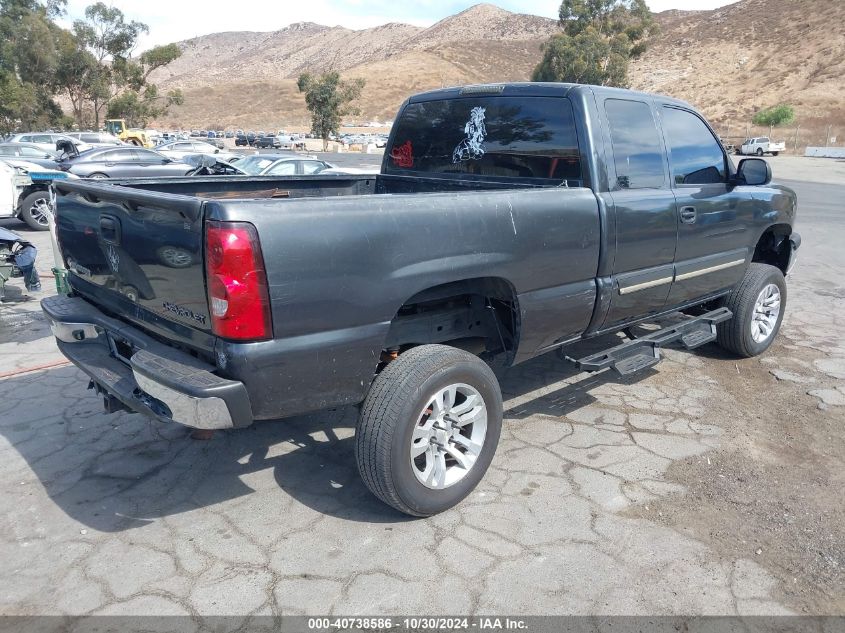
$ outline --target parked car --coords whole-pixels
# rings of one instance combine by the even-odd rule
[[[278,419],[330,407],[361,405],[354,439],[357,464],[365,485],[381,500],[409,516],[428,516],[456,505],[476,487],[493,459],[502,426],[502,394],[489,362],[504,367],[553,351],[576,354],[570,343],[617,332],[673,314],[670,325],[574,360],[580,372],[612,369],[625,376],[657,364],[661,347],[674,342],[690,350],[711,341],[741,358],[762,354],[776,338],[786,307],[786,277],[801,239],[793,230],[798,202],[792,189],[773,183],[769,164],[755,156],[733,165],[707,121],[688,104],[672,98],[598,86],[523,83],[449,88],[410,97],[401,107],[378,174],[307,179],[200,178],[135,186],[88,182],[57,182],[59,219],[67,210],[93,229],[90,239],[114,246],[113,229],[104,216],[122,225],[121,243],[133,243],[136,221],[154,207],[159,215],[160,245],[177,238],[188,245],[192,263],[175,274],[164,265],[145,267],[152,295],[132,300],[119,292],[118,252],[107,250],[100,274],[75,263],[89,251],[60,225],[59,238],[74,294],[41,301],[60,350],[84,372],[107,402],[170,423],[205,429],[243,428],[257,419]]]
[[[249,146],[250,142],[245,134],[240,134],[235,137],[235,147],[245,146]]]
[[[2,158],[0,162],[0,217],[15,217],[23,221],[32,229],[41,231],[48,230],[48,214],[51,203],[49,188],[50,183],[56,180],[76,177],[55,169],[47,169],[36,164],[18,160]]]
[[[28,143],[0,143],[0,159],[15,159],[22,160],[50,169],[57,169],[58,161],[60,156],[55,150],[51,151],[44,150],[41,146]]]
[[[59,168],[83,178],[127,178],[138,177],[147,178],[173,176],[185,176],[191,171],[191,167],[185,163],[176,161],[152,150],[129,146],[121,148],[106,148],[89,150],[78,155],[65,158],[59,163]]]
[[[780,152],[785,151],[785,142],[773,142],[767,137],[755,137],[746,139],[736,152],[740,155],[751,155],[762,156],[766,153],[776,157]]]
[[[253,147],[260,148],[278,148],[279,146],[277,138],[274,136],[268,136],[264,136],[256,137],[252,143]]]
[[[254,176],[281,175],[308,175],[317,174],[327,169],[335,169],[334,165],[312,156],[306,156],[290,153],[288,154],[258,154],[242,158],[237,164],[240,169],[246,173]]]
[[[190,141],[176,141],[160,145],[155,148],[156,151],[174,160],[179,160],[186,156],[197,154],[218,154],[222,151],[215,145],[201,141],[188,140]]]
[[[205,138],[206,142],[211,145],[219,149],[222,149],[226,146],[222,140],[218,140],[216,133],[213,131],[208,131]]]
[[[228,130],[226,131],[225,132],[225,138],[233,138],[235,135],[233,131],[229,130]]]
[[[193,176],[218,176],[249,175],[231,162],[226,160],[219,155],[201,154],[187,155],[181,160],[194,168],[186,175]]]
[[[90,147],[97,147],[120,146],[124,145],[123,141],[111,134],[98,132],[69,132],[65,136],[76,139]]]
[[[294,149],[295,143],[296,145],[296,140],[293,135],[283,134],[285,135],[276,135],[274,138],[274,147],[281,149]]]
[[[24,143],[37,146],[46,151],[55,152],[57,148],[57,142],[64,140],[70,140],[77,149],[77,151],[82,152],[92,148],[90,145],[79,140],[68,136],[64,134],[52,133],[25,133],[13,135],[7,142],[13,143]]]

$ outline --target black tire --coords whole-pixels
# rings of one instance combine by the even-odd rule
[[[110,177],[106,174],[101,172],[95,172],[86,177],[88,178],[93,179],[107,179]]]
[[[41,190],[29,194],[22,202],[20,217],[32,230],[43,231],[49,230],[49,225],[46,216],[37,212],[37,206],[41,204],[50,204],[49,191]]]
[[[758,148],[756,152],[756,153],[758,157],[762,157],[764,154],[762,148]]]
[[[430,516],[455,506],[472,491],[483,477],[494,455],[501,431],[502,419],[502,399],[498,381],[489,366],[477,357],[465,351],[442,345],[423,345],[404,352],[377,376],[363,404],[356,431],[355,453],[359,472],[367,488],[382,501],[405,514],[420,517]],[[457,482],[444,488],[434,489],[423,485],[414,473],[410,453],[412,436],[428,402],[439,390],[458,383],[470,386],[479,393],[487,409],[487,432],[475,462]]]
[[[759,355],[768,349],[778,334],[784,316],[787,299],[787,291],[784,276],[780,269],[770,265],[759,263],[751,263],[742,279],[722,302],[723,306],[727,307],[733,312],[733,318],[717,326],[717,342],[723,348],[742,357],[751,357]],[[779,314],[771,332],[764,341],[755,341],[752,335],[755,305],[761,293],[769,284],[774,284],[780,292]]]
[[[778,156],[779,154],[779,152],[777,151],[775,151],[771,153],[773,157],[774,156]]]

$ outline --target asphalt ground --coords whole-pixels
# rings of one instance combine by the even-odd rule
[[[376,501],[359,481],[353,455],[355,409],[341,409],[219,433],[210,441],[193,441],[185,429],[126,414],[106,415],[83,375],[60,356],[36,300],[51,292],[49,239],[10,219],[0,223],[37,242],[45,291],[32,297],[13,281],[0,313],[0,615],[166,614],[251,616],[274,614],[727,614],[845,614],[845,331],[845,225],[842,218],[845,184],[834,161],[796,168],[771,160],[777,179],[808,169],[827,184],[788,180],[799,194],[800,259],[789,279],[788,307],[779,341],[761,358],[735,360],[711,344],[693,353],[669,350],[656,368],[623,381],[607,374],[581,375],[553,354],[520,365],[504,375],[505,422],[496,458],[478,489],[459,507],[429,519],[411,520]],[[346,154],[335,157],[362,166],[374,156]]]

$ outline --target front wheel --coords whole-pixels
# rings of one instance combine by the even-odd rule
[[[762,148],[758,148],[756,152],[756,153],[758,157],[762,157],[764,154],[764,150],[763,152]]]
[[[733,318],[717,326],[717,340],[721,347],[742,357],[757,356],[770,347],[780,328],[786,304],[787,292],[784,276],[780,269],[770,265],[759,263],[751,263],[742,280],[723,301],[723,305],[732,311]]]
[[[48,220],[50,211],[50,203],[49,192],[43,190],[41,191],[36,191],[28,195],[23,201],[20,215],[22,220],[31,228],[35,230],[44,231],[48,230],[49,226]]]
[[[502,399],[497,379],[487,364],[465,351],[442,345],[423,345],[404,352],[377,376],[363,404],[356,432],[356,458],[360,474],[367,488],[385,503],[406,514],[422,517],[439,513],[457,504],[475,488],[484,475],[495,453],[502,426]]]

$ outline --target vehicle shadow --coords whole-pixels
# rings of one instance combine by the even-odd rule
[[[248,429],[216,433],[212,441],[195,441],[184,427],[150,421],[136,414],[103,415],[101,401],[91,392],[85,392],[86,377],[73,366],[17,376],[0,381],[0,433],[25,461],[53,502],[70,517],[101,532],[116,532],[139,527],[151,521],[261,493],[282,507],[292,499],[316,511],[352,521],[392,523],[411,520],[377,500],[364,486],[357,472],[354,451],[354,431],[358,408],[348,407],[283,420],[258,422]],[[594,401],[589,390],[617,379],[611,371],[579,378],[573,366],[552,352],[506,371],[500,379],[506,402],[519,402],[505,410],[505,423],[539,413],[558,417]],[[252,488],[253,482],[267,480],[261,473],[270,469],[278,489]],[[13,460],[0,468],[0,473],[12,468],[20,477],[20,460]],[[599,341],[574,351],[583,352],[609,344]],[[630,383],[648,377],[648,371],[622,382]]]

